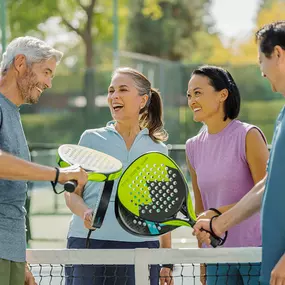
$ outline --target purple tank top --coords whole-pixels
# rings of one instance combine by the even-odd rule
[[[208,134],[206,127],[200,134],[186,141],[186,152],[190,163],[196,173],[204,208],[206,210],[210,208],[216,208],[238,202],[242,197],[250,191],[254,184],[246,158],[246,135],[249,130],[253,128],[257,128],[261,133],[265,141],[266,140],[261,130],[256,127],[233,119],[221,132],[214,134]],[[261,246],[260,219],[260,214],[258,213],[229,230],[227,240],[224,245],[226,247],[238,247]]]

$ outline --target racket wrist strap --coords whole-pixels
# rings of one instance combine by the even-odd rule
[[[58,167],[55,167],[56,172],[55,179],[54,181],[51,181],[52,186],[55,193],[58,194],[55,188],[58,182],[60,171]]]
[[[162,267],[168,268],[173,271],[174,265],[172,264],[162,264]]]
[[[216,215],[215,215],[210,219],[209,228],[210,226],[210,231],[213,237],[219,240],[220,240],[220,242],[218,246],[222,246],[225,242],[227,238],[228,232],[229,231],[226,231],[224,237],[222,238],[216,235],[215,231],[214,233],[212,222],[213,224],[213,220],[221,215],[221,213]]]
[[[56,174],[54,182],[55,186],[57,185],[59,177],[60,172],[58,167],[55,167],[56,173]]]

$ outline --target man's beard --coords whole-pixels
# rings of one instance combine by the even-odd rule
[[[34,92],[35,94],[35,89],[38,84],[36,75],[29,67],[24,74],[20,77],[17,80],[17,86],[20,92],[20,94],[25,104],[34,104],[38,102],[40,96],[35,96],[33,97]]]

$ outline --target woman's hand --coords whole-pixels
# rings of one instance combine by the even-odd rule
[[[202,285],[206,285],[206,268],[205,264],[200,264],[200,281]]]
[[[166,267],[162,267],[160,271],[160,285],[174,285],[174,280],[172,276],[172,271],[171,269]]]
[[[85,228],[92,230],[93,230],[97,229],[93,227],[92,223],[93,213],[93,209],[87,209],[84,213],[83,217],[84,223]]]
[[[25,281],[24,285],[37,285],[37,284],[34,277],[27,264],[25,266]]]

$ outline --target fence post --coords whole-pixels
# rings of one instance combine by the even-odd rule
[[[140,248],[136,249],[135,250],[135,258],[134,262],[135,268],[135,284],[138,285],[149,285],[149,249],[145,249]]]

